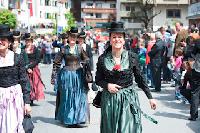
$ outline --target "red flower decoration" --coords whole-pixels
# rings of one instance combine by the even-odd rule
[[[115,65],[113,68],[114,71],[120,71],[121,67],[121,65]]]

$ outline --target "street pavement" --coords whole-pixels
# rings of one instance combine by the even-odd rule
[[[143,111],[150,115],[158,121],[158,124],[154,124],[142,116],[143,133],[200,133],[200,119],[194,122],[187,120],[189,116],[189,106],[176,100],[174,96],[174,88],[169,84],[162,84],[162,91],[158,93],[153,92],[152,95],[157,100],[158,106],[155,111],[151,110],[148,100],[144,93],[141,89],[138,89],[139,96],[141,107]],[[43,81],[46,86],[45,95],[45,100],[41,101],[36,101],[34,102],[36,105],[32,107],[32,119],[34,123],[35,128],[33,133],[100,133],[100,109],[95,108],[94,106],[90,105],[90,116],[91,118],[89,126],[84,128],[69,128],[65,126],[54,120],[55,102],[56,97],[54,92],[53,87],[50,83],[50,78],[52,67],[52,65],[39,65],[41,72]],[[94,62],[97,61],[97,56],[94,57]]]

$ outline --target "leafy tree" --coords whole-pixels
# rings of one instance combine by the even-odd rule
[[[148,29],[149,27],[149,23],[150,25],[151,20],[159,14],[161,13],[161,11],[153,13],[153,10],[155,6],[154,1],[155,0],[137,0],[136,4],[139,9],[140,10],[131,10],[130,16],[134,19],[138,20],[143,23],[145,28]]]
[[[17,25],[17,19],[15,15],[15,13],[14,15],[11,11],[4,9],[5,10],[0,10],[0,24],[6,24],[10,26],[10,28],[14,29]]]
[[[72,13],[70,12],[69,12],[65,14],[65,18],[67,18],[67,27],[65,27],[64,31],[68,31],[72,28],[70,27],[76,26],[75,21],[75,19]]]

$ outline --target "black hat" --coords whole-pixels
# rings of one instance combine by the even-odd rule
[[[13,31],[13,38],[20,38],[21,36],[21,35],[20,31]]]
[[[81,31],[78,36],[80,38],[85,38],[86,37],[86,33],[83,31]]]
[[[25,40],[32,39],[33,39],[30,33],[26,33],[25,32],[24,37]]]
[[[4,24],[1,24],[0,27],[0,38],[7,38],[11,37],[11,34],[9,26]]]
[[[122,22],[111,22],[110,28],[108,30],[110,33],[115,32],[121,33],[125,33],[124,26]]]
[[[66,33],[64,33],[59,36],[63,39],[67,39],[68,38],[68,34]]]
[[[70,32],[69,30],[69,34],[71,34],[78,35],[78,28],[76,27],[71,27]]]

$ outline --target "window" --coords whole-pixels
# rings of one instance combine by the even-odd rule
[[[110,8],[116,8],[116,4],[110,4]]]
[[[96,3],[96,8],[102,8],[102,3]]]
[[[181,18],[181,10],[179,9],[167,9],[166,13],[167,11],[167,18]]]
[[[51,14],[49,13],[45,13],[45,19],[50,19],[51,18]]]
[[[102,18],[102,14],[98,13],[96,13],[96,18]]]
[[[52,6],[57,6],[57,1],[52,1]]]
[[[42,11],[40,11],[40,18],[42,18]]]
[[[40,0],[40,5],[43,6],[43,0]]]
[[[190,0],[191,5],[192,4],[200,2],[200,0]]]
[[[51,5],[50,0],[45,0],[45,6],[50,6]]]
[[[93,3],[86,3],[86,6],[92,7],[93,5]]]
[[[86,16],[93,16],[93,13],[87,13]]]
[[[65,8],[68,9],[68,2],[65,3]]]
[[[125,11],[135,11],[135,7],[131,6],[126,6]]]

